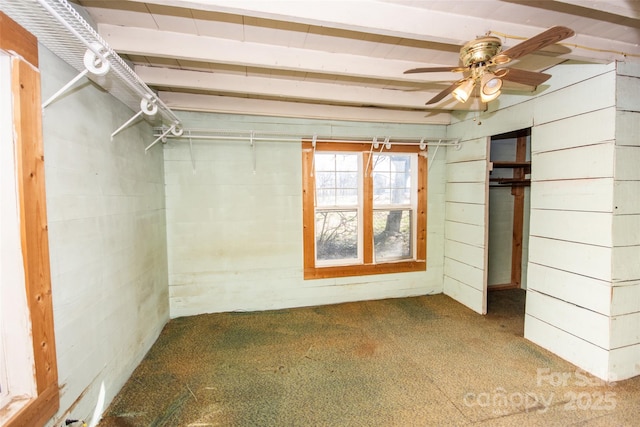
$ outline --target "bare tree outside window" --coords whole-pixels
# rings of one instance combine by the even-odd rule
[[[315,156],[316,168],[316,210],[315,219],[316,241],[316,257],[318,261],[329,260],[346,260],[358,258],[358,226],[359,192],[358,188],[359,180],[359,155],[352,153],[340,154],[332,153],[320,153]]]
[[[373,224],[374,230],[374,251],[376,261],[400,259],[409,259],[413,257],[412,233],[414,220],[411,185],[412,169],[412,155],[392,155],[382,154],[374,156],[373,164],[374,210]]]

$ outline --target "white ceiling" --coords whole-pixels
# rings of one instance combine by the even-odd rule
[[[502,37],[504,47],[510,47],[555,25],[563,25],[573,29],[576,35],[556,45],[526,56],[509,66],[535,71],[541,71],[569,59],[592,62],[609,62],[615,60],[640,61],[640,0],[589,0],[539,1],[497,0],[440,1],[420,0],[132,0],[74,0],[88,11],[100,34],[115,51],[133,62],[136,73],[173,109],[393,122],[448,123],[450,110],[480,108],[477,100],[461,105],[449,96],[437,104],[426,106],[425,102],[459,78],[457,73],[402,74],[406,69],[433,66],[457,66],[459,47],[469,40],[488,33]],[[510,84],[504,91],[533,91],[532,87]]]

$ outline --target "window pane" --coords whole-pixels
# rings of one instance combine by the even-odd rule
[[[358,167],[357,154],[337,154],[336,157],[336,170],[341,171],[357,171]]]
[[[357,187],[353,189],[340,189],[337,191],[336,206],[356,206],[358,203],[358,192]]]
[[[335,180],[335,174],[333,171],[327,172],[323,172],[321,171],[316,173],[316,188],[320,189],[323,188],[335,188],[336,183]]]
[[[403,204],[401,205],[411,204],[411,173],[412,155],[408,154],[402,155],[379,154],[374,156],[373,162],[374,206],[395,205]]]
[[[336,187],[341,188],[357,188],[358,184],[358,176],[357,172],[336,172]]]
[[[315,153],[315,171],[335,171],[335,162],[336,154],[327,154]]]
[[[359,154],[355,153],[341,154],[320,154],[316,153],[316,206],[323,207],[357,206],[359,202],[359,193],[358,189],[359,181]]]
[[[406,210],[375,210],[373,216],[374,238],[374,254],[376,262],[388,260],[413,259],[412,246],[412,223],[413,219],[412,210]]]
[[[316,247],[316,260],[325,260],[356,259],[358,256],[357,246],[358,236],[358,220],[357,211],[317,211],[315,215]]]
[[[317,202],[317,206],[326,207],[331,206],[335,206],[336,200],[336,190],[332,188],[333,189],[321,189],[317,190],[316,196]]]

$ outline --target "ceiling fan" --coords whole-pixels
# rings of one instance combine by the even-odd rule
[[[556,26],[503,51],[500,38],[487,35],[468,42],[460,49],[460,59],[463,66],[459,67],[436,67],[416,68],[405,71],[404,74],[432,72],[462,72],[464,77],[448,87],[429,100],[426,105],[432,104],[441,100],[451,93],[456,100],[463,103],[469,99],[475,87],[479,84],[480,97],[482,102],[488,102],[499,97],[504,80],[524,84],[530,86],[537,86],[551,77],[549,74],[512,68],[497,68],[514,60],[574,35],[574,31],[566,27]]]

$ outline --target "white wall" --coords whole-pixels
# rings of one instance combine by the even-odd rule
[[[303,280],[303,267],[301,145],[293,142],[256,142],[255,168],[249,141],[211,141],[193,140],[194,173],[189,142],[171,142],[164,147],[171,317],[213,312],[272,309],[442,292],[443,200],[444,149],[439,152],[429,174],[428,187],[428,226],[427,271],[332,279]],[[264,131],[343,136],[390,135],[394,136],[417,135],[443,137],[444,126],[388,125],[382,124],[239,116],[199,113],[182,113],[185,128],[205,128]]]
[[[505,94],[480,116],[457,114],[458,121],[449,127],[448,136],[460,135],[469,138],[493,135],[532,126],[532,172],[528,283],[525,325],[525,337],[554,352],[582,368],[604,379],[619,379],[639,374],[638,322],[640,318],[638,257],[638,178],[637,173],[638,121],[638,68],[631,66],[623,67],[622,76],[616,76],[616,64],[594,65],[565,63],[551,69],[552,79],[533,96]]]
[[[106,405],[110,402],[156,339],[168,316],[167,272],[162,147],[156,147],[146,154],[143,148],[153,140],[150,126],[143,121],[127,129],[110,142],[110,133],[135,113],[96,86],[84,79],[43,111],[43,124],[51,273],[59,382],[61,389],[60,410],[52,422],[61,423],[68,417],[88,419],[93,412],[101,383],[106,387]],[[42,75],[42,95],[45,100],[78,73],[40,45],[40,67]]]
[[[618,63],[616,89],[617,106],[615,144],[614,203],[612,223],[613,247],[611,326],[611,349],[608,370],[623,378],[640,375],[640,140],[640,64],[632,64]]]
[[[443,292],[481,314],[486,314],[487,258],[488,252],[486,226],[488,196],[486,190],[488,179],[488,156],[489,150],[488,139],[484,137],[472,139],[462,137],[460,149],[448,148],[446,158],[445,231]]]

